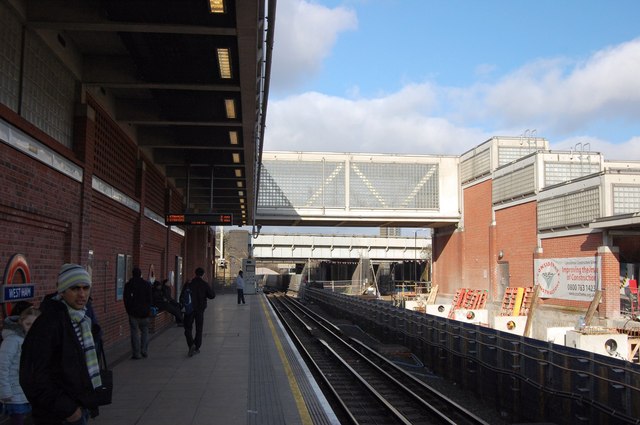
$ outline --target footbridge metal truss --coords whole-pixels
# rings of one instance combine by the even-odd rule
[[[290,152],[265,152],[262,158],[256,216],[256,223],[260,225],[376,227],[439,227],[460,221],[459,181],[458,166],[460,157],[454,156]]]
[[[319,260],[336,259],[365,259],[385,261],[424,261],[430,257],[431,237],[388,237],[353,235],[264,234],[260,234],[252,240],[253,257],[262,260],[302,260],[315,259]]]

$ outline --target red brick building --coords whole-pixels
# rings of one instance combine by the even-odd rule
[[[531,139],[496,137],[460,156],[461,193],[461,220],[459,226],[433,229],[433,283],[438,284],[441,297],[451,298],[458,288],[487,289],[494,310],[499,306],[507,287],[531,287],[536,284],[548,290],[542,292],[536,322],[541,333],[546,327],[575,324],[576,316],[585,314],[596,288],[603,291],[598,313],[601,320],[620,318],[620,277],[621,263],[629,265],[638,273],[640,235],[637,231],[640,225],[640,163],[605,161],[599,153],[584,151],[557,152],[548,150],[548,142],[540,138]],[[560,264],[558,272],[545,272],[549,282],[544,282],[542,268],[549,262]]]

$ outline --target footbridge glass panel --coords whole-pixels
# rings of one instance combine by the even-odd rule
[[[355,208],[398,209],[420,209],[437,210],[439,206],[438,185],[438,176],[439,164],[403,164],[388,162],[377,163],[353,161],[349,164],[350,182],[350,207]]]
[[[459,220],[458,179],[458,157],[447,156],[362,154],[280,152],[263,152],[256,217],[258,223],[272,225],[385,226],[441,225],[454,223]]]

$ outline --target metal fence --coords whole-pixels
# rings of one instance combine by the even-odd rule
[[[322,287],[324,289],[335,293],[349,295],[358,295],[363,294],[367,287],[367,284],[365,280],[333,280],[329,281],[315,281],[316,286]]]
[[[367,300],[323,290],[309,288],[304,295],[337,317],[349,319],[384,343],[401,344],[407,347],[433,372],[454,382],[463,390],[475,393],[481,400],[504,414],[510,422],[545,421],[560,424],[638,424],[640,416],[640,365],[623,360],[462,322],[408,310],[377,300]]]

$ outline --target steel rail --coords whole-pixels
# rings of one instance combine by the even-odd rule
[[[380,401],[380,405],[393,405],[392,409],[393,415],[402,412],[398,419],[399,423],[435,423],[458,424],[465,423],[486,425],[487,423],[467,410],[413,376],[359,341],[346,337],[338,327],[318,314],[312,311],[299,302],[287,297],[278,297],[280,303],[287,308],[296,319],[305,321],[303,327],[323,341],[319,342],[326,346],[323,353],[329,353],[333,356],[337,355],[349,360],[339,360],[343,368],[355,374],[357,380]],[[375,357],[375,362],[367,357]]]

